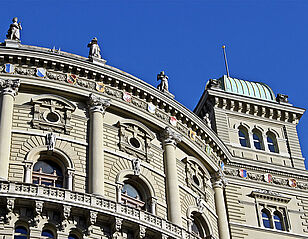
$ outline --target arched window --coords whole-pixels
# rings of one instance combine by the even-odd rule
[[[272,228],[271,221],[270,213],[266,210],[264,209],[260,212],[262,212],[262,216],[263,226],[266,228]]]
[[[284,230],[282,221],[282,217],[280,213],[277,211],[275,211],[273,215],[273,219],[275,227],[275,229],[280,230]]]
[[[54,161],[43,159],[44,160],[40,160],[34,165],[32,175],[32,181],[34,184],[45,185],[62,188],[64,184],[63,181],[63,172],[61,167],[56,163]]]
[[[45,229],[42,231],[42,235],[41,233],[42,238],[46,239],[51,238],[55,238],[54,234],[51,230]]]
[[[139,209],[145,209],[145,205],[146,203],[145,198],[146,196],[139,192],[138,188],[132,182],[126,181],[123,186],[122,191],[122,202],[127,205],[135,207]]]
[[[255,149],[262,150],[264,150],[262,138],[262,136],[261,132],[255,129],[254,131],[253,129],[253,141]]]
[[[192,218],[191,231],[193,235],[199,238],[206,238],[211,235],[210,234],[208,226],[204,219],[200,213],[195,212],[194,214],[193,212]]]
[[[239,129],[238,133],[240,145],[244,147],[250,147],[249,142],[249,138],[247,130],[244,127],[240,126]]]
[[[24,226],[21,226],[19,225],[15,227],[14,235],[14,239],[28,239],[29,237],[29,233],[28,229]]]
[[[269,151],[274,153],[278,153],[278,148],[276,139],[275,135],[269,132],[267,134],[267,143]]]

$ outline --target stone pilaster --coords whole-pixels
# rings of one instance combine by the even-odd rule
[[[110,106],[110,101],[97,96],[92,93],[88,102],[90,115],[90,126],[89,149],[89,169],[90,173],[89,177],[90,185],[90,192],[94,194],[98,194],[99,195],[104,196],[104,160],[103,137],[103,132],[104,116],[106,108]]]
[[[216,207],[216,211],[218,218],[218,224],[219,238],[222,239],[230,239],[229,226],[228,222],[226,209],[224,195],[224,187],[226,186],[227,182],[227,181],[224,176],[222,171],[219,171],[213,175],[211,180],[214,191],[215,203]]]
[[[0,163],[1,167],[0,168],[0,180],[8,180],[8,176],[9,162],[10,154],[11,134],[12,126],[13,112],[14,100],[21,82],[18,80],[8,80],[0,79],[0,86],[2,90],[2,103],[0,119]]]
[[[178,179],[177,168],[175,151],[176,147],[176,144],[181,141],[181,136],[174,131],[170,127],[166,127],[162,134],[162,140],[164,152],[164,158],[166,178],[166,188],[168,204],[168,219],[175,224],[182,227],[181,209]]]

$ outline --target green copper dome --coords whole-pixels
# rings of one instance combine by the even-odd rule
[[[224,91],[237,94],[248,96],[252,97],[266,100],[275,101],[275,95],[271,89],[270,87],[263,83],[247,81],[234,78],[228,77],[225,75],[219,79],[221,87]]]

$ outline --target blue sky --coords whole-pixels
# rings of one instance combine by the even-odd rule
[[[94,35],[98,38],[102,53],[108,64],[130,73],[155,86],[157,85],[156,74],[163,70],[169,77],[170,90],[179,102],[193,110],[203,91],[207,80],[211,78],[218,78],[225,73],[223,57],[221,46],[225,44],[227,48],[230,76],[246,80],[263,82],[269,85],[276,94],[281,93],[289,95],[289,101],[295,106],[308,109],[308,57],[308,1],[262,0],[255,1],[251,0],[175,1],[168,0],[162,1],[136,1],[132,0],[122,1],[118,0],[108,1],[25,1],[1,1],[0,30],[0,40],[3,41],[12,18],[18,16],[23,25],[22,38],[22,44],[26,44],[52,48],[54,46],[68,52],[86,56],[88,52],[87,44]],[[298,129],[304,157],[308,156],[308,117],[306,112],[300,122]]]

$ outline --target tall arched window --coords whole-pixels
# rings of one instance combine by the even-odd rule
[[[204,219],[200,213],[195,212],[194,214],[193,212],[192,218],[191,231],[194,236],[201,238],[206,238],[211,235],[210,234],[208,226]]]
[[[56,163],[52,161],[47,159],[42,159],[44,160],[40,160],[34,165],[32,175],[32,182],[35,184],[45,185],[62,188],[64,186],[63,179],[64,181],[62,168]]]
[[[255,129],[253,131],[253,141],[255,149],[261,150],[265,150],[264,149],[262,138],[262,135],[260,131]]]
[[[270,132],[268,132],[267,135],[267,143],[269,151],[274,153],[278,153],[278,149],[277,142],[276,138],[274,134]]]
[[[277,211],[275,211],[273,215],[273,219],[275,227],[275,229],[280,230],[284,230],[283,225],[282,219],[282,215]]]
[[[139,209],[145,209],[146,200],[145,199],[146,196],[141,194],[138,188],[132,182],[126,181],[123,186],[122,191],[122,202],[125,204],[135,207]]]
[[[53,238],[51,239],[55,238],[54,234],[51,230],[47,229],[44,229],[42,232],[41,237],[42,235],[42,238],[46,239]]]
[[[240,145],[244,147],[250,147],[249,142],[249,138],[247,129],[242,126],[240,126],[239,129],[238,133]]]
[[[263,226],[266,228],[272,228],[271,222],[271,218],[270,213],[266,210],[264,209],[261,211],[262,215]]]
[[[17,225],[15,228],[14,235],[14,239],[28,239],[29,237],[29,232],[27,228],[25,226]]]

